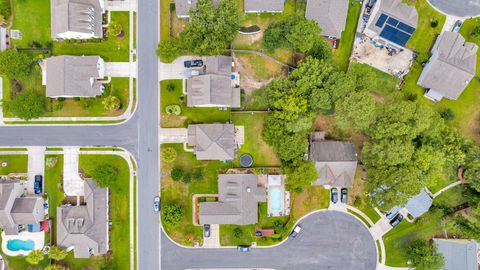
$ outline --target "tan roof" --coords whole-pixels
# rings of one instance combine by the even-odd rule
[[[58,35],[67,32],[78,32],[82,33],[93,34],[98,37],[102,37],[102,15],[103,11],[101,7],[100,0],[51,0],[51,35],[53,39],[58,38]]]
[[[208,75],[197,76],[187,79],[187,104],[189,107],[204,106],[212,106],[231,107],[235,108],[240,107],[240,88],[232,87],[229,76],[206,74]]]
[[[234,138],[234,124],[199,124],[188,126],[188,145],[194,147],[197,160],[232,160],[235,158],[237,151],[237,147]]]

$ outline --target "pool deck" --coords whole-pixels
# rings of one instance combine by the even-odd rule
[[[6,235],[3,231],[1,235],[2,239],[2,252],[7,255],[10,256],[24,256],[28,255],[31,251],[26,251],[22,250],[16,251],[11,251],[7,248],[7,244],[8,240],[12,240],[16,239],[24,241],[29,240],[35,241],[34,242],[34,250],[41,249],[43,249],[45,241],[45,232],[36,232],[34,233],[26,231],[22,232],[17,235]]]

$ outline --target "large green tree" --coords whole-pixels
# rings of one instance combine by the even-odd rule
[[[0,53],[0,74],[5,75],[10,78],[19,78],[27,76],[30,72],[34,60],[24,53],[21,53],[14,49],[10,49]]]
[[[10,112],[17,117],[28,120],[42,116],[45,111],[45,98],[39,94],[33,91],[28,90],[23,92],[12,100],[4,103],[6,110]]]
[[[224,53],[228,45],[232,42],[235,37],[240,25],[239,21],[240,17],[238,10],[238,5],[236,0],[220,0],[217,9],[212,0],[198,0],[196,6],[191,9],[190,14],[191,21],[187,24],[186,28],[181,34],[181,43],[190,51],[196,54],[205,55],[216,55]]]
[[[376,115],[377,111],[377,104],[369,93],[364,91],[362,92],[353,92],[343,99],[339,101],[336,105],[336,110],[335,119],[338,125],[343,128],[348,128],[359,129],[363,130],[368,128],[375,120]]]
[[[444,264],[444,258],[442,254],[438,253],[436,245],[426,240],[420,239],[412,242],[407,249],[407,254],[412,264],[416,270],[439,270],[443,268]]]
[[[293,27],[286,37],[288,41],[289,41],[291,45],[296,51],[304,53],[312,49],[318,40],[322,38],[320,35],[321,29],[318,24],[318,23],[312,20],[302,19],[295,25]]]
[[[317,171],[312,161],[297,161],[289,167],[286,170],[287,177],[286,182],[293,190],[300,191],[305,187],[311,186],[309,185],[318,178]]]
[[[161,41],[158,45],[156,52],[157,56],[159,57],[161,61],[165,63],[169,63],[173,62],[176,58],[180,56],[181,53],[180,44],[178,40],[174,38],[168,38],[170,39],[165,39]]]

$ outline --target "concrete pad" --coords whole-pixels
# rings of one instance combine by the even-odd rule
[[[44,175],[45,163],[45,152],[46,148],[44,147],[28,147],[28,174],[27,172],[28,178],[27,184],[26,186],[28,195],[29,194],[34,194],[34,179],[35,175]]]
[[[220,232],[219,225],[217,224],[211,224],[210,227],[210,237],[206,238],[204,236],[202,248],[219,248],[220,246]]]
[[[131,65],[130,62],[105,62],[105,76],[112,77],[130,77],[131,73],[133,75],[137,72],[135,72],[131,70],[134,65]]]
[[[159,134],[159,139],[160,143],[183,143],[187,142],[188,136],[188,129],[186,128],[161,128]]]
[[[159,76],[160,80],[175,79],[184,79],[184,78],[183,74],[186,69],[184,66],[184,61],[194,59],[198,59],[198,57],[188,56],[181,56],[175,60],[171,63],[164,63],[160,62],[159,65]]]
[[[45,241],[45,232],[32,232],[24,231],[16,235],[6,235],[3,231],[1,235],[2,239],[2,252],[7,255],[10,256],[23,256],[28,255],[31,251],[20,250],[18,251],[11,251],[7,248],[7,244],[8,240],[14,240],[16,239],[24,241],[31,240],[34,242],[34,246],[33,250],[39,250],[43,249]]]
[[[84,196],[84,180],[80,176],[78,172],[78,168],[79,168],[78,164],[79,152],[79,148],[74,147],[72,148],[64,148],[64,163],[63,187],[64,193],[68,196]]]

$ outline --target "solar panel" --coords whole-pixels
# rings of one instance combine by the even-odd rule
[[[397,44],[403,46],[405,45],[411,36],[411,35],[408,34],[390,26],[391,25],[386,25],[383,30],[380,34],[380,36]]]
[[[397,28],[406,32],[410,34],[414,34],[413,33],[415,30],[416,29],[408,25],[401,22],[400,22],[398,26],[397,27]]]
[[[387,23],[392,26],[395,27],[396,27],[399,22],[399,21],[391,17],[389,19],[388,17]]]
[[[378,19],[375,25],[380,28],[384,26],[382,25],[384,25],[386,20],[387,20],[388,16],[382,13]]]

